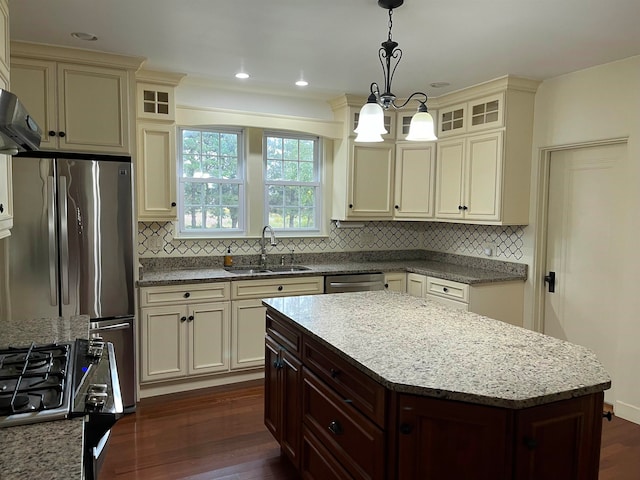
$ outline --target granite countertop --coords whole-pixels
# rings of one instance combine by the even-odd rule
[[[610,377],[592,351],[571,343],[475,314],[449,308],[428,300],[392,292],[381,291],[264,299],[262,303],[277,310],[299,325],[303,330],[386,387],[394,391],[515,409],[525,408],[606,390],[611,386]]]
[[[28,425],[14,426],[0,429],[0,479],[5,480],[22,480],[27,478],[36,479],[57,480],[82,479],[83,418],[68,420],[58,420]],[[47,343],[71,341],[77,338],[88,338],[89,317],[84,315],[67,318],[42,318],[30,320],[3,321],[0,325],[0,348],[28,345],[32,342],[39,343]]]
[[[403,271],[432,276],[443,279],[469,284],[477,284],[510,281],[526,281],[526,266],[501,261],[500,266],[508,265],[500,270],[481,268],[472,263],[465,265],[432,260],[396,260],[394,261],[349,261],[337,263],[304,264],[309,270],[293,272],[276,272],[237,274],[231,273],[221,268],[208,267],[202,268],[180,268],[168,270],[159,270],[145,271],[141,280],[138,281],[138,286],[143,287],[177,284],[199,283],[283,277],[329,275],[345,273],[394,272]]]

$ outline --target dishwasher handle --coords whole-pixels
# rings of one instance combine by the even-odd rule
[[[93,333],[101,331],[106,331],[123,330],[127,329],[132,328],[132,324],[130,323],[118,323],[118,324],[103,326],[102,327],[96,326],[92,326],[96,324],[91,324],[90,331]]]
[[[383,285],[383,283],[376,281],[370,281],[366,282],[329,282],[330,287],[335,288],[346,288],[344,287],[353,288],[363,288]]]

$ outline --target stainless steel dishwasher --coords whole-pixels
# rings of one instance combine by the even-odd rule
[[[380,272],[374,273],[345,274],[325,276],[325,293],[338,293],[351,292],[366,291],[385,290],[385,285],[384,274]]]

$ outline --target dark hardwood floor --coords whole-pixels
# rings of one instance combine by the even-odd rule
[[[158,479],[223,480],[291,480],[299,478],[287,462],[280,458],[279,447],[263,424],[263,387],[261,381],[237,386],[223,387],[142,400],[136,413],[125,416],[113,429],[108,453],[99,480],[154,480]],[[640,426],[615,417],[612,422],[604,421],[599,480],[640,480]]]

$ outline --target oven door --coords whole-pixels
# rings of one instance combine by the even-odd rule
[[[109,430],[103,435],[94,447],[85,447],[84,460],[85,480],[97,480],[101,469],[105,459],[108,448],[109,440],[111,432]]]

